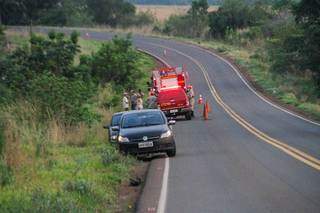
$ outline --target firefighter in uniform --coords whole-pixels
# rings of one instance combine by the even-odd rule
[[[187,87],[187,93],[189,100],[189,102],[191,106],[192,112],[192,116],[194,116],[194,111],[195,101],[195,97],[193,87],[194,86],[190,85]]]
[[[124,111],[128,111],[129,109],[129,104],[128,93],[126,92],[124,92],[122,102],[123,109]]]

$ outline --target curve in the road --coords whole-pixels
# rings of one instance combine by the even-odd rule
[[[157,44],[151,43],[147,43],[150,45],[168,49],[177,53],[189,59],[195,63],[199,68],[202,72],[208,85],[212,95],[220,106],[238,123],[251,133],[266,142],[274,146],[293,157],[298,160],[314,168],[315,169],[320,170],[320,160],[317,159],[309,155],[308,154],[288,145],[287,144],[269,136],[256,128],[239,115],[233,110],[223,101],[213,85],[211,81],[207,71],[202,65],[202,64],[192,57],[178,50],[165,46]]]
[[[257,92],[248,82],[242,75],[234,65],[224,58],[219,55],[214,53],[211,51],[195,45],[187,43],[183,43],[181,44],[193,46],[191,47],[193,48],[197,48],[213,56],[218,58],[232,68],[232,69],[238,76],[247,87],[258,97],[262,100],[267,103],[273,107],[282,111],[290,115],[315,125],[320,126],[320,123],[317,122],[304,117],[299,115],[272,102],[268,100]]]
[[[320,146],[319,141],[320,131],[319,126],[311,124],[274,108],[260,99],[249,90],[229,66],[217,58],[200,49],[168,40],[134,35],[133,40],[136,46],[166,60],[171,64],[185,64],[188,68],[191,80],[196,89],[196,95],[201,94],[208,99],[214,111],[212,118],[204,123],[197,112],[195,120],[189,121],[181,121],[174,127],[177,145],[177,156],[170,160],[170,172],[168,168],[168,180],[165,194],[168,198],[164,203],[165,212],[247,212],[313,212],[318,213],[320,208],[320,174],[318,170],[287,154],[279,147],[267,143],[262,138],[269,140],[266,136],[276,139],[291,147],[301,151],[316,158],[320,159]],[[98,32],[90,31],[90,38],[98,40],[111,39],[113,35],[105,32]],[[250,125],[260,130],[264,134],[249,132]],[[168,57],[163,57],[163,50],[169,47],[177,51],[168,51]],[[158,189],[164,180],[155,182]],[[195,60],[182,55],[178,51],[189,56]],[[249,129],[244,128],[239,122]],[[160,171],[155,166],[154,170]],[[210,80],[208,84],[206,78]],[[197,110],[201,109],[197,105]]]

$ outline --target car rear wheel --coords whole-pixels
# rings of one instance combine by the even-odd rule
[[[187,112],[185,115],[186,120],[191,120],[192,119],[192,115],[191,112]]]

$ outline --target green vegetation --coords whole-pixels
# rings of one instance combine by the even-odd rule
[[[203,37],[206,28],[208,23],[208,13],[207,11],[209,7],[207,0],[200,0],[198,1],[193,1],[191,7],[186,15],[180,16],[176,15],[170,16],[168,20],[166,21],[162,30],[161,31],[166,34],[174,36],[198,37]]]
[[[159,5],[184,5],[191,4],[192,2],[192,0],[129,0],[127,1],[136,4],[142,4]],[[221,0],[208,0],[209,5],[210,4],[214,4],[216,5],[221,3]]]
[[[123,27],[149,25],[153,23],[154,19],[151,14],[146,12],[136,13],[136,9],[134,5],[124,0],[48,0],[44,1],[40,0],[0,0],[0,24],[9,25],[31,25],[70,26],[81,26],[104,25],[112,27]]]
[[[311,115],[315,118],[320,119],[320,69],[319,65],[320,57],[320,48],[319,43],[320,33],[320,4],[316,1],[290,1],[284,0],[272,2],[268,1],[253,1],[253,2],[233,0],[225,0],[221,5],[217,11],[208,13],[195,13],[199,20],[203,20],[204,27],[199,28],[195,28],[195,24],[188,19],[193,10],[199,9],[194,5],[205,5],[205,1],[195,1],[187,15],[183,16],[172,16],[165,22],[163,26],[156,26],[153,31],[158,32],[171,36],[178,36],[185,40],[210,47],[221,53],[229,56],[234,59],[236,63],[246,68],[255,82],[269,94],[275,96],[284,103],[292,105],[301,110]],[[207,16],[207,20],[200,17]]]
[[[129,85],[121,81],[117,81],[118,86],[113,79],[100,79],[96,71],[107,76],[110,71],[115,68],[120,72],[113,72],[116,79],[118,74],[125,72],[130,80],[133,76],[139,76],[140,80],[129,81],[133,84],[137,84],[146,79],[154,64],[151,58],[134,50],[129,37],[125,38],[115,38],[110,42],[100,42],[78,39],[77,33],[73,33],[70,37],[66,37],[62,34],[51,32],[47,38],[35,34],[30,38],[12,35],[6,39],[1,31],[3,45],[0,60],[0,90],[1,94],[0,117],[0,212],[114,212],[117,207],[117,195],[119,184],[129,178],[130,169],[137,163],[133,158],[120,155],[108,142],[107,133],[102,127],[110,118],[111,114],[119,107],[120,97],[123,90],[129,89]],[[129,61],[130,66],[116,66],[120,63],[115,59],[109,62],[109,52],[118,56],[122,63],[126,64],[128,56],[135,58],[135,62]],[[8,41],[12,42],[12,47],[8,49],[4,44]],[[99,68],[92,69],[93,64],[98,64]]]

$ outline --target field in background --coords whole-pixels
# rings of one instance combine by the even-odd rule
[[[163,21],[170,17],[170,15],[174,15],[173,14],[177,15],[181,15],[186,14],[190,7],[189,5],[136,5],[138,13],[139,12],[145,12],[149,11],[150,12],[155,16],[158,21]],[[209,11],[209,12],[214,11],[215,11],[219,8],[216,6],[210,6]]]

